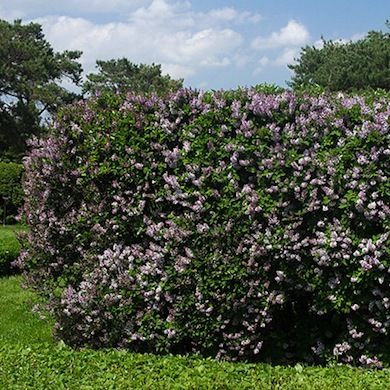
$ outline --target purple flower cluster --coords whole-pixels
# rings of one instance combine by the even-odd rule
[[[168,98],[103,95],[70,107],[60,114],[50,136],[44,140],[34,140],[31,154],[26,158],[25,211],[30,228],[28,241],[19,262],[31,284],[47,297],[57,321],[56,334],[71,345],[99,347],[115,346],[139,351],[170,352],[195,352],[227,359],[255,359],[324,361],[331,358],[347,363],[379,367],[390,348],[390,185],[390,100],[386,97],[364,98],[359,96],[327,95],[266,94],[250,89],[246,90],[202,93],[183,89]]]

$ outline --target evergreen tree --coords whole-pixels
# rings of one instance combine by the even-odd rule
[[[76,96],[60,84],[66,78],[76,85],[80,82],[82,69],[81,64],[76,60],[81,56],[81,51],[66,51],[59,53],[54,51],[51,46],[45,39],[41,25],[37,23],[22,24],[21,20],[17,20],[11,23],[0,19],[0,154],[4,159],[4,156],[21,156],[25,152],[27,139],[34,135],[39,135],[42,131],[42,114],[55,112],[61,105],[71,102]]]
[[[289,68],[293,70],[294,74],[289,85],[294,88],[304,87],[318,85],[328,90],[335,91],[343,91],[360,90],[370,88],[381,88],[386,90],[390,90],[390,34],[379,31],[370,31],[364,38],[354,42],[350,42],[346,43],[323,40],[323,48],[318,48],[311,46],[307,46],[302,49],[298,62],[294,65],[289,65]],[[388,21],[386,26],[390,27]]]

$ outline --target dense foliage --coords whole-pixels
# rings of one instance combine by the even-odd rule
[[[294,72],[290,85],[294,88],[306,87],[316,85],[323,87],[331,91],[343,91],[360,90],[370,88],[381,88],[386,90],[390,90],[390,33],[386,33],[375,31],[371,31],[364,38],[346,43],[335,41],[323,41],[323,47],[307,46],[303,48],[296,64],[288,65]]]
[[[0,19],[0,154],[15,158],[23,154],[26,148],[26,139],[41,132],[41,114],[45,112],[55,112],[60,106],[73,100],[75,96],[59,84],[66,78],[76,84],[80,81],[81,65],[76,61],[80,56],[81,52],[75,51],[54,52],[50,44],[45,40],[41,25],[37,23],[22,24],[20,20],[10,23]]]
[[[0,213],[2,223],[5,216],[7,223],[14,222],[14,220],[22,203],[23,196],[22,183],[23,165],[10,162],[0,162]]]
[[[96,63],[98,69],[98,73],[90,73],[83,85],[83,92],[91,94],[100,93],[109,91],[112,92],[126,92],[131,91],[138,94],[151,93],[165,94],[176,91],[183,86],[183,79],[175,80],[168,75],[162,75],[161,65],[155,64],[150,65],[144,64],[135,64],[124,58],[120,59],[114,59],[107,61],[98,60]]]
[[[390,218],[389,189],[390,161],[389,100],[386,96],[370,98],[339,95],[297,96],[290,92],[275,95],[253,90],[205,93],[181,89],[169,98],[103,95],[78,104],[62,112],[50,138],[35,142],[35,148],[26,161],[25,210],[30,227],[28,247],[19,260],[34,287],[49,298],[56,321],[56,334],[72,346],[121,347],[138,351],[177,352],[198,352],[219,358],[323,361],[329,358],[365,366],[380,366],[390,348],[389,225]]]

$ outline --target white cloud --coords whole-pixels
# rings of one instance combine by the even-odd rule
[[[286,66],[289,64],[294,64],[295,60],[294,59],[298,57],[300,52],[300,49],[294,48],[285,48],[281,54],[273,61],[273,64],[277,66]]]
[[[267,56],[262,56],[253,71],[253,75],[257,75],[263,72],[265,68],[270,67],[286,67],[287,65],[296,63],[295,58],[298,58],[300,49],[295,47],[293,48],[284,48],[280,54],[276,56],[276,58],[271,59]]]
[[[161,63],[164,71],[175,77],[184,77],[195,74],[198,69],[205,67],[221,67],[228,66],[233,63],[238,49],[243,44],[243,38],[237,31],[222,26],[231,17],[228,12],[238,12],[233,9],[221,13],[217,10],[212,10],[207,13],[209,24],[205,25],[204,17],[202,23],[197,23],[197,19],[201,19],[200,14],[193,11],[188,3],[170,3],[164,0],[153,0],[148,7],[140,7],[130,13],[127,21],[102,24],[93,23],[84,18],[77,18],[66,16],[48,16],[35,20],[42,25],[46,37],[56,50],[83,50],[81,61],[86,72],[93,71],[96,59],[108,60],[106,59],[125,57],[136,63]]]
[[[185,78],[191,76],[195,73],[195,69],[193,67],[177,64],[168,64],[162,63],[161,65],[163,74],[167,74],[174,78]]]
[[[213,58],[212,56],[210,57],[205,59],[200,62],[200,65],[206,67],[222,67],[229,66],[232,62],[228,57],[224,57],[221,59]]]
[[[154,0],[147,6],[143,6],[139,8],[134,12],[129,15],[129,20],[133,23],[147,25],[158,23],[165,26],[187,28],[199,28],[220,27],[226,24],[253,23],[257,22],[261,19],[261,15],[257,13],[253,13],[246,11],[241,12],[231,7],[216,8],[205,12],[196,12],[192,10],[191,5],[188,1],[184,1],[173,3],[166,0]]]
[[[266,56],[262,56],[258,62],[256,67],[255,68],[252,73],[255,77],[256,76],[263,72],[263,71],[267,66],[271,64],[271,60]]]
[[[208,12],[203,15],[215,20],[238,23],[249,22],[255,23],[261,20],[262,16],[258,13],[252,13],[248,11],[244,11],[240,12],[235,9],[231,7],[225,7],[223,8],[215,9]]]
[[[228,21],[236,20],[238,13],[234,8],[228,7],[224,7],[226,8],[223,8],[212,10],[209,13],[210,16],[216,19],[217,19]]]
[[[264,37],[260,36],[256,37],[252,42],[252,47],[255,49],[267,49],[283,47],[292,46],[301,46],[305,44],[309,41],[310,35],[306,27],[302,24],[294,20],[290,20],[287,25],[276,32],[271,33],[268,37]]]
[[[265,68],[270,67],[276,68],[281,67],[285,67],[289,64],[293,64],[299,55],[300,47],[308,43],[310,38],[310,35],[306,27],[300,23],[294,20],[290,20],[286,25],[278,31],[273,32],[267,37],[257,36],[252,42],[251,47],[254,49],[267,51],[268,50],[278,49],[275,55],[270,58],[269,54],[262,56],[254,68],[253,74],[257,75],[262,72]]]
[[[349,38],[344,38],[334,39],[331,41],[341,44],[346,44],[360,40],[365,37],[366,34],[362,33],[355,33]],[[321,47],[323,47],[323,43],[321,40]]]
[[[254,28],[261,28],[262,16],[255,11],[249,11],[227,6],[198,10],[191,6],[196,0],[66,0],[14,0],[0,5],[0,17],[6,15],[8,21],[12,16],[21,17],[26,21],[32,20],[41,24],[46,38],[56,51],[71,50],[81,50],[83,54],[80,60],[86,74],[95,70],[95,63],[97,59],[105,60],[125,57],[135,63],[156,63],[161,64],[163,72],[175,78],[183,78],[195,86],[206,80],[210,88],[215,83],[226,85],[245,82],[250,85],[250,76],[271,68],[279,69],[292,61],[298,47],[309,41],[309,34],[305,26],[292,19],[282,28],[267,35],[261,35],[252,40]],[[252,49],[264,50],[262,58],[257,51]],[[208,74],[213,74],[212,80],[207,80]]]
[[[255,77],[256,76],[260,73],[262,73],[267,66],[272,65],[272,61],[266,56],[262,56],[264,57],[261,57],[252,73]]]
[[[322,39],[318,39],[320,40],[317,40],[312,44],[315,48],[320,49],[322,49],[324,45],[324,43]]]
[[[165,0],[153,0],[149,5],[137,8],[134,12],[130,13],[129,18],[129,22],[139,25],[163,25],[168,22],[173,22],[173,25],[168,23],[165,27],[169,28],[175,26],[188,27],[194,24],[193,16],[191,12],[190,4],[186,2],[172,4]]]
[[[355,42],[364,38],[367,35],[364,33],[356,33],[354,34],[348,38],[344,38],[332,39],[333,42],[341,44],[346,44],[351,42]],[[313,42],[312,45],[313,46],[318,49],[322,49],[324,46],[324,41],[322,38]],[[330,39],[326,39],[327,42]]]
[[[262,67],[264,67],[268,65],[270,61],[268,57],[267,56],[263,56],[259,61],[259,62]]]
[[[367,35],[364,33],[356,33],[351,36],[350,40],[354,42],[362,39]]]

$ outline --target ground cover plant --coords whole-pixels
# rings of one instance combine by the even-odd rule
[[[218,358],[291,362],[295,361],[324,362],[330,359],[368,367],[380,367],[388,361],[390,317],[389,271],[389,98],[385,96],[363,97],[342,95],[266,94],[254,89],[234,91],[205,93],[182,89],[168,98],[113,95],[102,95],[62,111],[50,138],[34,142],[34,149],[26,160],[25,211],[30,230],[25,250],[19,260],[31,285],[47,298],[56,320],[56,336],[75,347],[117,347],[143,352],[194,352]]]
[[[297,365],[293,367],[286,367],[258,364],[218,362],[212,359],[203,359],[197,356],[158,356],[150,354],[139,354],[111,349],[98,351],[88,350],[76,351],[59,343],[54,343],[51,337],[52,318],[41,318],[31,310],[38,302],[37,297],[29,291],[20,288],[21,277],[5,277],[0,279],[0,380],[0,389],[32,389],[36,390],[57,389],[79,390],[94,389],[244,389],[363,389],[385,389],[390,379],[389,369],[380,370],[356,369],[344,366],[338,366],[322,368]]]

